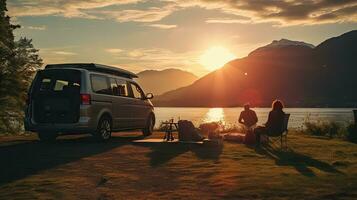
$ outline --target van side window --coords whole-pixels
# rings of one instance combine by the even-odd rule
[[[124,80],[120,79],[116,79],[118,90],[118,92],[119,96],[123,96],[128,97],[129,95],[128,91],[127,82]]]
[[[91,75],[91,80],[92,88],[95,93],[104,94],[112,94],[112,90],[107,80],[107,77],[99,75]]]
[[[140,87],[135,84],[131,83],[130,84],[130,85],[132,89],[133,97],[139,99],[143,99],[144,95],[143,97],[143,93]]]
[[[117,84],[115,79],[114,78],[110,78],[109,81],[110,81],[110,85],[112,93],[114,96],[120,96]]]

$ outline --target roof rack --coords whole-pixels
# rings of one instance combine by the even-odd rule
[[[138,78],[138,76],[136,74],[126,70],[120,68],[104,65],[92,63],[66,63],[64,64],[50,64],[46,65],[45,69],[62,68],[77,68],[86,69],[90,71],[93,71],[107,73],[132,79],[133,78]]]

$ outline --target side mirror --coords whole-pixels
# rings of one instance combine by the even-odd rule
[[[151,99],[155,96],[151,93],[147,93],[145,97],[147,99]]]

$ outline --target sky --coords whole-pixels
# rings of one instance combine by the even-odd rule
[[[316,45],[331,37],[337,36],[357,28],[357,0],[205,0],[75,0],[7,0],[8,13],[12,18],[13,23],[21,24],[22,28],[15,31],[16,38],[27,37],[33,39],[33,44],[40,52],[45,64],[50,63],[91,62],[117,66],[135,72],[151,69],[177,68],[191,72],[199,76],[205,75],[212,69],[204,65],[200,60],[211,49],[222,49],[229,53],[227,58],[231,59],[233,54],[236,58],[246,57],[252,50],[283,38],[293,40],[302,41]]]

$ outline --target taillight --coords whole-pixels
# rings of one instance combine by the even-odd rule
[[[80,94],[81,100],[81,104],[84,105],[90,105],[91,103],[91,98],[90,94]]]

